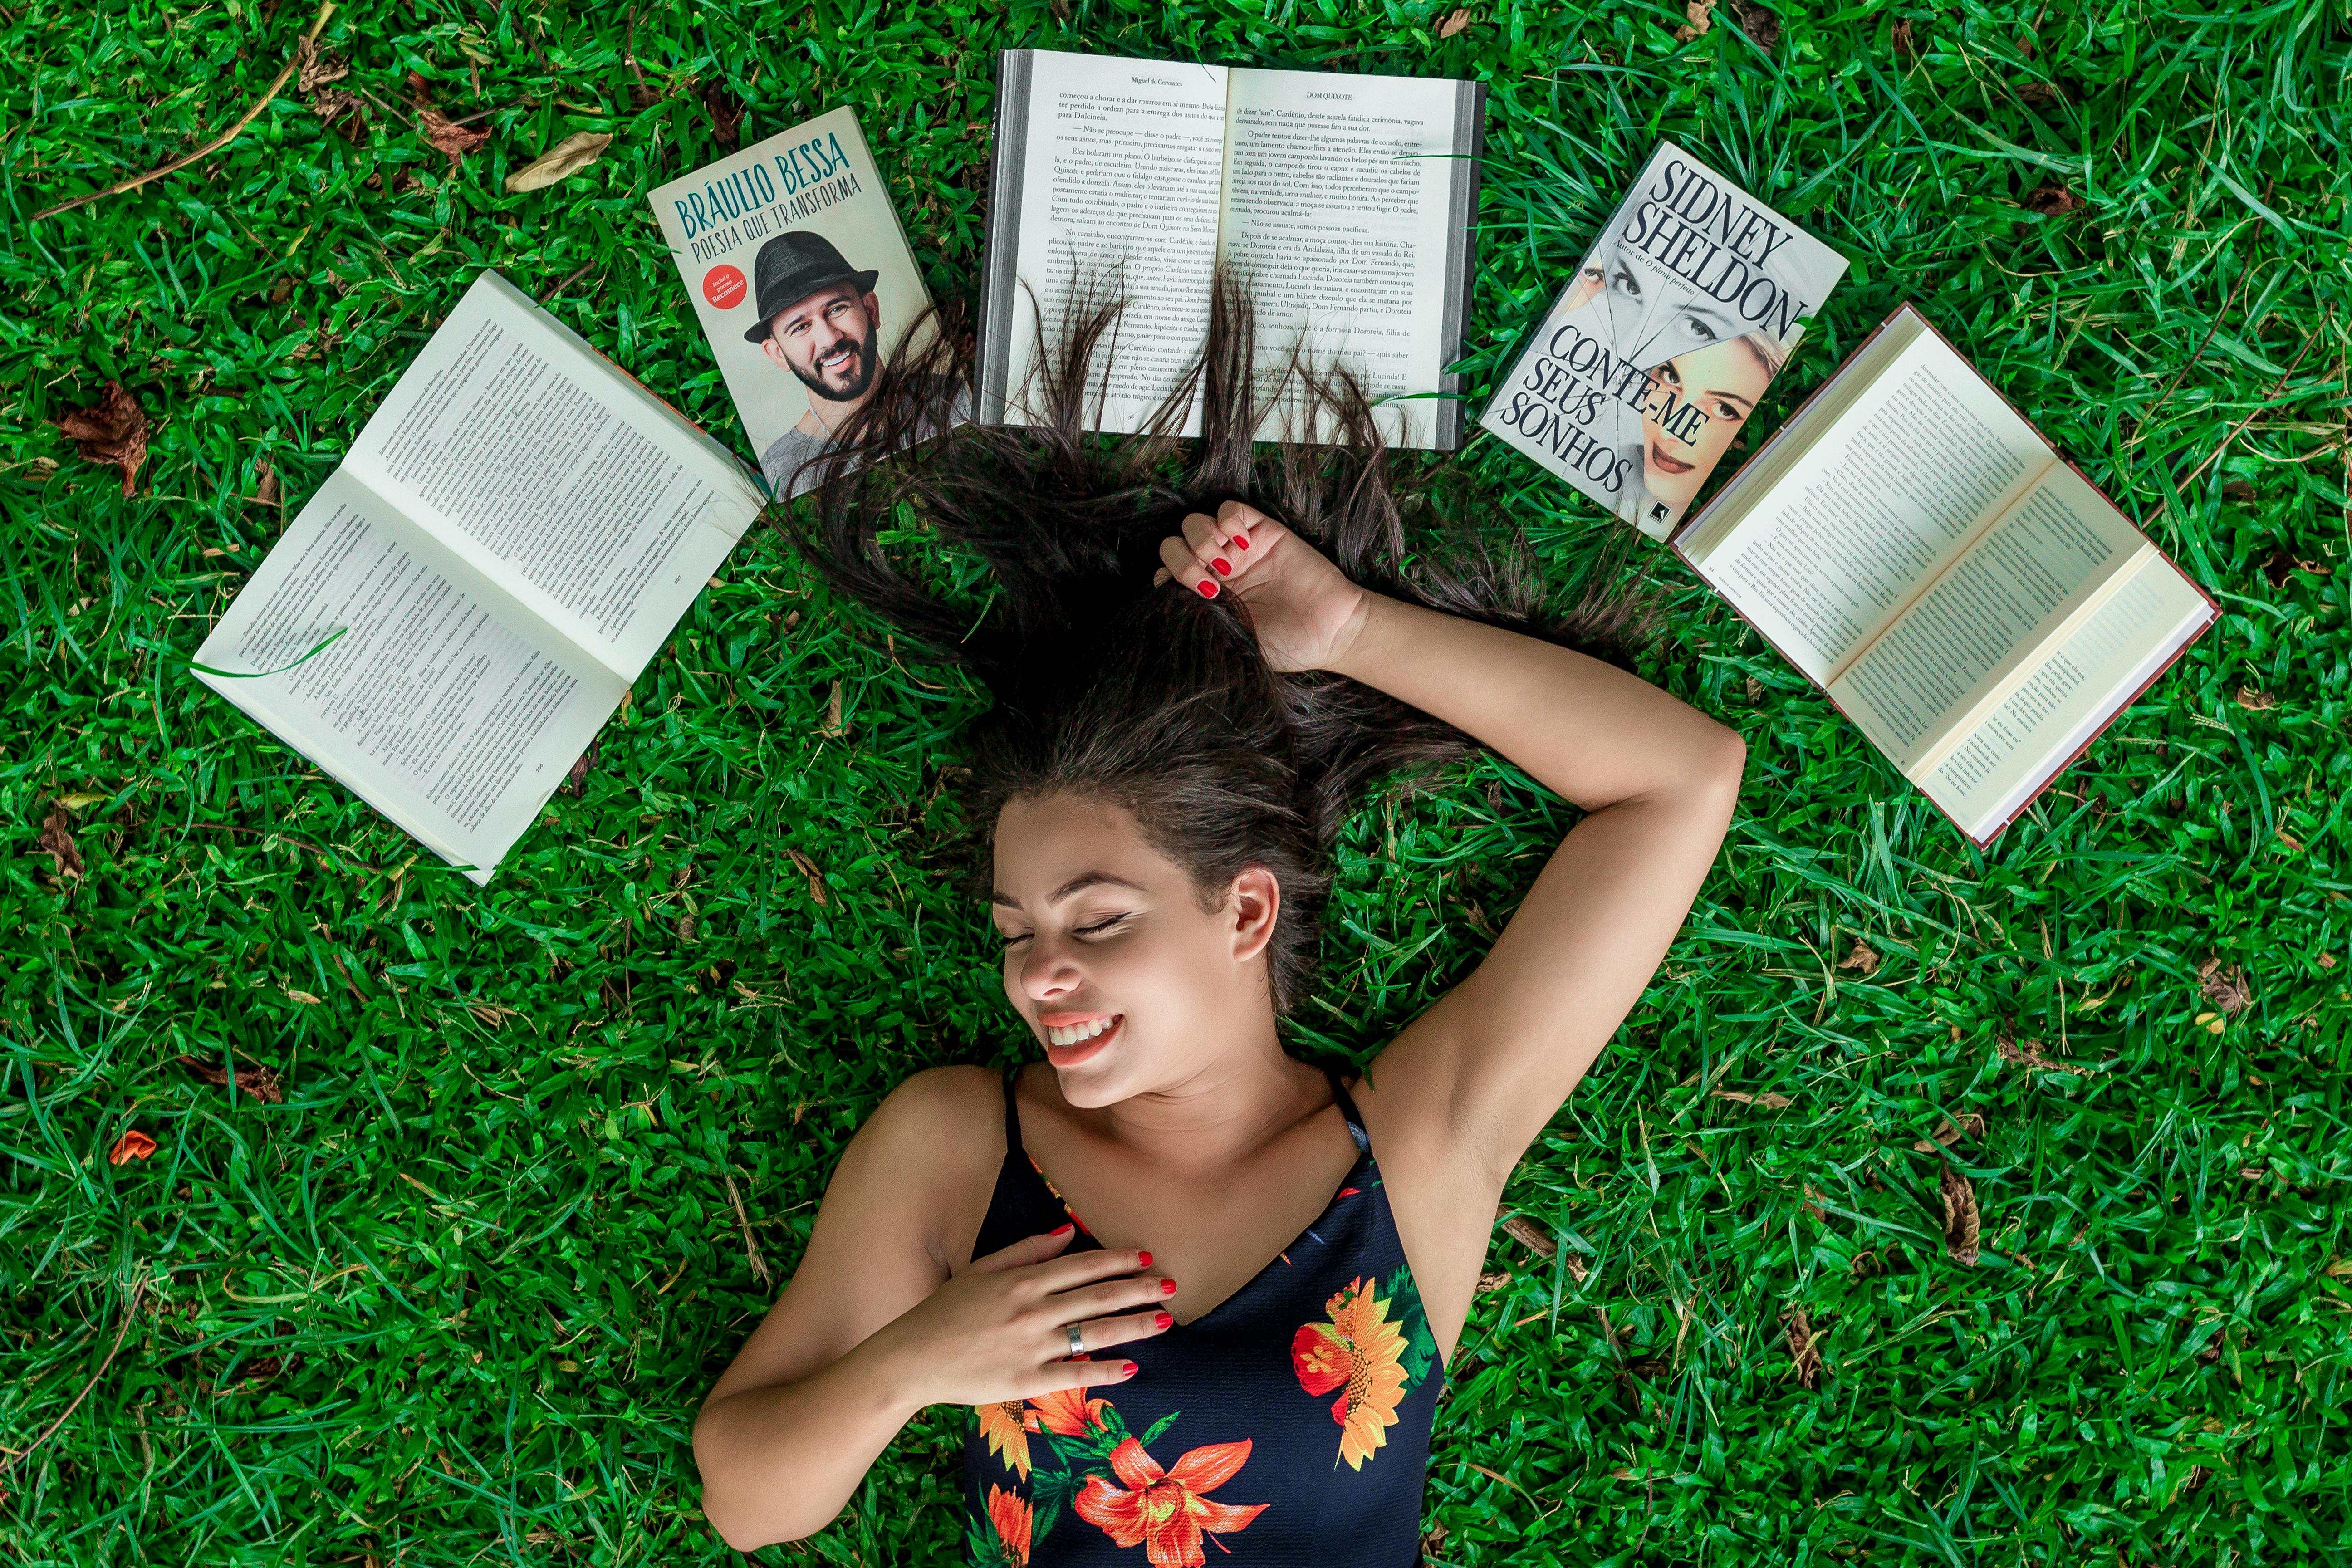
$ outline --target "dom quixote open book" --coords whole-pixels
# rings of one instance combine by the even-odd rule
[[[2218,606],[2035,431],[1914,308],[1900,307],[1673,539],[1675,551],[1840,708],[1976,843],[1990,842],[2219,616]]]
[[[1113,289],[1129,302],[1109,352],[1098,357],[1093,428],[1132,433],[1172,391],[1207,331],[1214,268],[1228,264],[1254,290],[1258,367],[1280,366],[1295,346],[1315,365],[1345,364],[1375,398],[1391,444],[1450,451],[1462,442],[1457,379],[1446,371],[1463,353],[1486,89],[1471,81],[1258,69],[1016,49],[1001,56],[994,158],[992,165],[978,371],[982,421],[1027,424],[1039,321],[1051,333],[1075,293]],[[1196,392],[1182,435],[1199,434],[1202,405]],[[1259,434],[1280,437],[1284,411],[1275,406]]]

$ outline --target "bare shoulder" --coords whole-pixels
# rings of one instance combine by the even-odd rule
[[[1002,1078],[992,1069],[974,1066],[947,1066],[917,1072],[887,1094],[859,1132],[844,1159],[845,1171],[855,1159],[867,1183],[891,1191],[906,1211],[923,1215],[926,1248],[949,1269],[961,1268],[984,1214],[1005,1149]]]

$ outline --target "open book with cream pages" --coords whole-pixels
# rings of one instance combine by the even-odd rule
[[[1805,673],[1974,843],[1988,844],[2220,615],[2217,604],[2072,466],[1911,305],[1900,306],[1672,540],[1674,548],[1790,662]]]

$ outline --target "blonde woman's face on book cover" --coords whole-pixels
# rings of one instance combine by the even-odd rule
[[[1772,378],[1761,351],[1742,337],[1689,352],[1666,361],[1651,372],[1649,406],[1643,421],[1643,483],[1652,495],[1679,512],[1686,508],[1753,410]],[[1661,417],[1668,400],[1663,394],[1671,394],[1674,405],[1694,405],[1706,418],[1690,443],[1667,433]]]
[[[1001,812],[993,834],[992,920],[1003,948],[1003,988],[1058,1075],[1063,1096],[1074,1107],[1101,1107],[1195,1079],[1226,1047],[1270,1017],[1271,998],[1264,953],[1279,908],[1279,884],[1264,867],[1245,868],[1210,909],[1186,869],[1150,845],[1129,811],[1087,797],[1060,795],[1009,802]]]

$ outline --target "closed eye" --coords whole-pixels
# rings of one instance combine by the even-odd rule
[[[1122,912],[1089,925],[1075,928],[1076,934],[1083,936],[1094,936],[1107,933],[1127,921],[1130,917],[1129,912]]]

